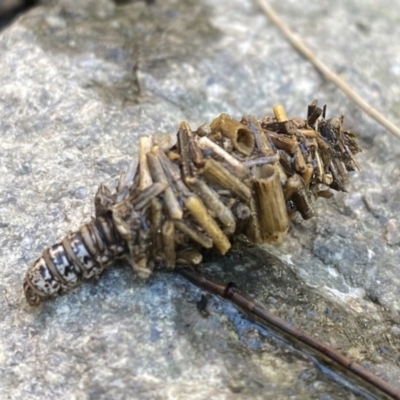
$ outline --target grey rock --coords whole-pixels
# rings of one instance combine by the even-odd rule
[[[23,299],[21,285],[26,269],[42,250],[86,222],[93,212],[93,196],[100,183],[114,184],[119,174],[137,154],[140,135],[175,133],[182,119],[196,127],[226,112],[237,118],[250,113],[263,117],[278,103],[284,104],[289,115],[304,115],[308,103],[315,98],[328,105],[329,116],[345,115],[346,124],[360,134],[365,153],[358,158],[364,170],[354,173],[347,193],[316,204],[317,217],[308,221],[295,220],[283,245],[256,247],[239,241],[225,258],[206,253],[205,272],[224,282],[232,281],[277,314],[351,356],[395,385],[399,382],[400,249],[395,227],[399,212],[400,142],[362,114],[345,96],[324,80],[288,45],[252,1],[162,1],[150,6],[140,1],[117,5],[109,0],[80,2],[60,0],[35,8],[0,33],[0,368],[0,393],[2,398],[128,399],[335,398],[360,398],[363,390],[356,385],[345,387],[334,373],[325,374],[304,351],[278,335],[251,322],[230,304],[205,293],[176,274],[158,273],[147,283],[137,281],[127,266],[119,265],[106,271],[98,282],[87,282],[71,293],[32,311]],[[400,124],[398,108],[399,43],[391,39],[399,35],[395,7],[390,1],[351,1],[303,3],[293,1],[271,2],[302,38],[370,102]],[[205,296],[206,313],[196,305]]]
[[[400,245],[400,221],[397,219],[390,219],[387,223],[385,227],[386,228],[385,237],[387,244],[392,245]]]

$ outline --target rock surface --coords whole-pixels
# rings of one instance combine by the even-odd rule
[[[251,113],[260,117],[271,113],[272,105],[283,103],[289,115],[304,115],[308,103],[315,98],[328,105],[329,116],[345,115],[348,126],[360,134],[365,152],[359,159],[363,172],[354,174],[347,193],[316,204],[317,217],[307,221],[295,220],[286,241],[280,246],[253,247],[239,242],[226,258],[207,254],[204,271],[223,282],[234,281],[243,291],[261,300],[269,309],[344,352],[395,385],[400,381],[399,355],[400,337],[400,249],[399,244],[400,142],[362,114],[346,97],[325,80],[284,41],[253,1],[160,1],[153,5],[137,2],[117,5],[110,0],[78,2],[61,0],[34,9],[0,33],[0,370],[0,398],[122,399],[345,398],[361,398],[364,390],[357,383],[346,387],[333,370],[328,372],[304,352],[248,320],[232,306],[194,287],[176,274],[158,273],[148,284],[136,280],[127,266],[120,265],[105,272],[98,282],[86,282],[76,290],[35,310],[28,307],[20,291],[26,269],[44,248],[80,226],[93,212],[93,196],[100,182],[112,184],[131,159],[137,156],[137,140],[140,135],[174,133],[183,119],[195,127],[226,111],[236,118]],[[293,0],[271,2],[294,30],[304,38],[323,60],[355,87],[362,96],[400,124],[399,100],[400,44],[391,38],[400,36],[395,5],[386,0],[323,2],[305,5]]]

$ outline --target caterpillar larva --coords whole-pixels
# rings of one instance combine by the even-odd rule
[[[135,272],[142,278],[148,278],[157,266],[173,269],[176,265],[199,264],[202,260],[201,249],[214,247],[223,255],[230,249],[232,236],[244,233],[253,243],[280,242],[288,229],[290,220],[298,211],[305,220],[314,215],[311,203],[312,197],[332,197],[333,190],[344,190],[349,178],[348,172],[359,166],[353,156],[361,151],[355,134],[343,128],[343,117],[325,120],[326,107],[320,109],[315,101],[309,106],[307,119],[295,118],[289,120],[282,105],[274,107],[274,116],[259,120],[253,116],[244,116],[240,122],[223,113],[209,125],[203,125],[193,132],[185,121],[181,123],[177,136],[177,144],[172,147],[169,135],[157,141],[149,137],[141,137],[139,160],[131,165],[121,177],[115,194],[101,184],[95,199],[96,217],[59,243],[45,250],[28,270],[24,282],[24,293],[29,304],[36,305],[77,285],[82,279],[98,275],[117,258],[126,257]]]

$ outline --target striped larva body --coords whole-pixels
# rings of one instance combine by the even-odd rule
[[[111,218],[98,217],[87,224],[83,225],[79,230],[65,237],[63,241],[45,249],[41,256],[35,261],[27,273],[24,283],[24,290],[26,298],[31,305],[37,305],[45,298],[58,295],[69,289],[74,287],[83,279],[88,279],[99,274],[117,258],[125,255],[127,251],[126,244],[115,229]]]
[[[90,278],[99,274],[117,258],[125,257],[139,277],[148,278],[157,266],[172,269],[177,265],[194,265],[202,262],[201,249],[214,248],[224,255],[230,248],[232,236],[244,233],[253,243],[280,242],[289,228],[290,219],[298,212],[305,220],[314,215],[311,203],[311,197],[332,197],[333,190],[343,190],[349,178],[347,173],[358,166],[353,156],[361,150],[353,133],[342,127],[343,117],[325,120],[325,114],[314,101],[309,107],[307,119],[296,118],[289,120],[282,106],[274,107],[275,117],[267,117],[260,121],[255,116],[245,116],[240,122],[223,113],[208,126],[202,126],[193,132],[185,121],[180,126],[177,136],[177,144],[172,147],[169,135],[158,141],[142,136],[138,163],[132,163],[126,172],[122,174],[116,191],[112,193],[102,184],[95,197],[96,218],[59,243],[45,250],[29,269],[24,280],[24,293],[30,305],[37,305],[48,298],[56,296],[75,286],[84,278]]]

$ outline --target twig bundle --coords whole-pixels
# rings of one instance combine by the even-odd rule
[[[181,123],[177,136],[177,144],[172,147],[169,135],[157,141],[150,137],[141,137],[138,166],[134,162],[122,176],[114,194],[102,184],[95,197],[96,217],[73,234],[65,237],[63,241],[45,250],[40,258],[33,263],[26,275],[24,283],[25,296],[31,305],[35,305],[78,284],[82,279],[97,275],[119,257],[126,257],[139,278],[148,278],[157,265],[172,269],[177,265],[196,265],[202,261],[201,250],[214,247],[223,255],[230,249],[232,236],[244,233],[253,243],[280,242],[289,228],[289,221],[298,211],[305,220],[313,217],[312,198],[333,196],[332,189],[344,191],[349,179],[348,172],[359,166],[353,156],[361,151],[355,134],[343,127],[343,117],[325,120],[325,109],[320,109],[315,101],[308,107],[307,119],[295,118],[289,120],[282,105],[274,107],[274,117],[266,117],[260,120],[250,115],[238,121],[223,113],[209,125],[203,125],[193,132],[186,122]]]

